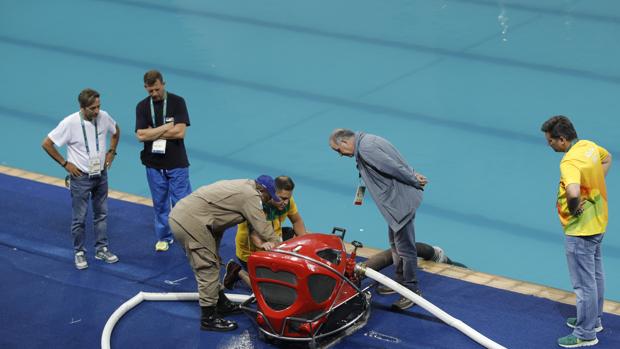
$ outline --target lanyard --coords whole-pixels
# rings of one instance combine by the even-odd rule
[[[80,111],[80,117],[81,125],[83,133],[87,155],[90,157],[89,147],[86,133],[84,123],[84,119],[82,114]],[[97,122],[95,119],[94,123],[95,133],[95,138],[97,154],[99,154],[98,130],[97,126]]]
[[[156,118],[154,108],[153,99],[151,96],[150,101],[150,108],[153,126],[154,127],[156,127]],[[166,91],[164,98],[163,110],[162,119],[162,124],[166,123],[165,122],[167,106],[167,93]]]

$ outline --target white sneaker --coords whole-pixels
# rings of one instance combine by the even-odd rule
[[[78,251],[80,252],[76,252],[75,255],[74,260],[76,268],[80,270],[88,267],[87,259],[86,259],[84,251]]]
[[[443,249],[437,246],[433,246],[434,252],[433,261],[437,262],[438,263],[446,263],[448,259]]]

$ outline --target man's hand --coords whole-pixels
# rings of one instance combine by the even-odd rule
[[[64,168],[70,174],[75,177],[81,176],[83,174],[73,163],[69,162],[68,161]]]
[[[423,188],[428,182],[428,178],[423,175],[419,173],[415,173],[415,176],[418,181]]]
[[[115,157],[115,153],[113,151],[109,151],[106,155],[105,160],[105,168],[106,170],[110,168]]]
[[[268,251],[272,250],[275,246],[275,244],[271,242],[265,242],[260,246],[263,250]]]

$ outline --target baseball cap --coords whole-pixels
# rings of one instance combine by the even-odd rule
[[[262,175],[255,179],[256,183],[260,184],[270,195],[273,201],[276,202],[280,202],[280,198],[276,195],[275,184],[274,179],[270,176],[266,175]]]

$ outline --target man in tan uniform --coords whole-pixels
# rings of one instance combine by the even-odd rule
[[[264,242],[261,249],[269,250],[281,241],[275,234],[270,223],[266,218],[262,203],[276,203],[280,200],[275,193],[274,179],[269,176],[263,175],[255,179],[222,180],[200,188],[178,202],[169,215],[169,223],[174,236],[184,248],[198,285],[199,301],[201,308],[201,330],[230,331],[237,328],[237,324],[233,321],[223,319],[222,316],[238,311],[238,307],[227,299],[219,282],[220,259],[218,251],[221,238],[226,229],[245,221],[251,224]]]

